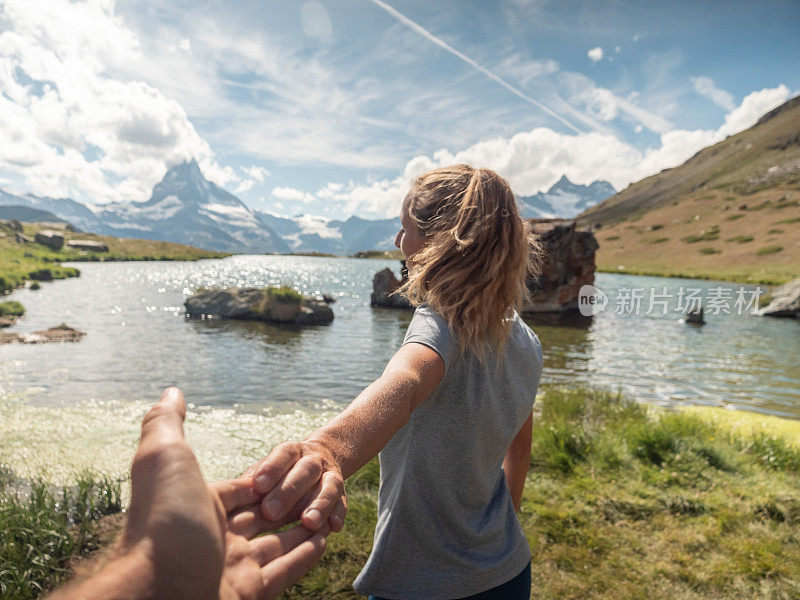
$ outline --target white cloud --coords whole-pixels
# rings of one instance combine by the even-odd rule
[[[408,161],[402,174],[395,178],[360,184],[351,183],[331,198],[341,203],[347,213],[365,213],[386,217],[397,216],[412,178],[432,168],[463,162],[478,167],[491,168],[508,179],[516,193],[524,196],[533,194],[550,186],[565,173],[572,182],[587,184],[603,178],[619,189],[663,169],[679,165],[699,150],[753,125],[761,115],[784,102],[790,95],[788,88],[782,85],[776,88],[766,89],[750,93],[740,105],[729,112],[720,128],[708,130],[672,130],[660,134],[660,145],[641,151],[611,133],[594,132],[574,135],[563,134],[541,127],[506,138],[501,137],[480,142],[456,153],[441,149],[430,156],[417,156]]]
[[[197,132],[182,107],[146,82],[128,78],[115,79],[108,74],[140,56],[140,42],[114,13],[114,3],[109,1],[65,2],[54,0],[6,0],[0,7],[0,17],[7,27],[0,35],[0,167],[22,175],[31,191],[44,195],[71,196],[97,203],[122,200],[141,200],[148,197],[153,186],[171,164],[193,156],[201,160],[205,171],[218,181],[231,181],[231,174],[215,164],[210,146]]]
[[[595,63],[599,61],[603,58],[603,48],[598,46],[588,51],[587,54],[591,61]]]
[[[705,76],[699,76],[691,78],[695,91],[702,96],[707,98],[725,110],[730,111],[735,107],[734,96],[726,91],[717,87],[713,79]]]
[[[264,182],[266,178],[270,177],[271,173],[265,168],[253,165],[249,167],[242,167],[242,170],[245,174],[256,182],[260,183]]]
[[[288,187],[275,187],[270,194],[274,197],[283,200],[298,202],[308,203],[314,200],[314,196],[312,194],[303,192],[294,188]]]

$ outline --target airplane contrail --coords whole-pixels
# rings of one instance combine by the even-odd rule
[[[384,10],[401,22],[427,39],[465,62],[505,88],[520,98],[535,106],[549,115],[555,118],[577,133],[585,133],[569,121],[542,103],[529,96],[494,73],[481,65],[460,51],[434,35],[420,25],[381,0],[368,0]]]

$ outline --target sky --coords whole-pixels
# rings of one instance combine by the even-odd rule
[[[442,0],[268,0],[227,2],[166,0],[0,0],[0,187],[12,192],[71,198],[91,204],[145,200],[170,166],[195,157],[205,176],[257,209],[288,215],[395,217],[412,178],[434,167],[462,162],[499,171],[523,197],[547,189],[563,175],[578,184],[606,179],[618,190],[648,175],[679,164],[700,149],[752,125],[760,115],[800,92],[800,1],[698,1]]]

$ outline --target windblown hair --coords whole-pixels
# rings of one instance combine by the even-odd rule
[[[519,215],[515,197],[507,181],[491,170],[474,168],[462,164],[430,171],[414,180],[409,195],[408,214],[424,236],[424,246],[408,260],[409,273],[407,282],[398,290],[415,305],[426,303],[443,317],[455,333],[461,348],[471,350],[482,359],[490,348],[498,349],[500,356],[510,329],[513,310],[520,310],[527,295],[526,277],[538,266],[539,246]]]

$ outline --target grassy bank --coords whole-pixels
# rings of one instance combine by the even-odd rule
[[[61,488],[18,480],[11,472],[0,466],[0,579],[0,598],[11,600],[26,600],[35,598],[55,587],[70,575],[75,562],[97,551],[104,540],[100,532],[99,518],[121,511],[121,483],[87,475],[82,475],[74,485]]]
[[[535,425],[530,467],[520,516],[533,553],[533,587],[536,598],[568,599],[669,598],[715,599],[792,598],[800,597],[800,542],[795,531],[800,518],[800,450],[780,436],[767,432],[778,421],[797,439],[798,423],[769,418],[744,418],[752,427],[735,426],[730,414],[719,420],[711,418],[722,410],[659,412],[604,391],[547,389],[538,404],[541,414]],[[349,586],[368,556],[375,519],[378,467],[374,461],[348,482],[349,510],[345,532],[329,539],[329,550],[320,565],[286,594],[291,599],[333,599],[358,598]]]
[[[795,531],[800,520],[800,423],[751,413],[704,408],[667,411],[635,403],[607,391],[547,387],[537,402],[531,459],[520,518],[533,551],[533,584],[536,598],[569,599],[669,598],[736,599],[800,597],[800,539]],[[378,478],[377,461],[373,461],[348,481],[349,507],[345,531],[330,538],[327,552],[320,565],[284,595],[291,600],[357,598],[350,585],[369,554],[375,520]],[[60,569],[78,550],[61,551],[55,546],[49,563]],[[55,580],[41,568],[35,575]]]
[[[66,247],[57,251],[37,243],[18,243],[15,238],[15,232],[6,224],[0,222],[0,293],[23,285],[28,281],[51,281],[80,275],[79,269],[61,266],[63,262],[150,260],[196,260],[204,258],[220,258],[228,255],[222,253],[204,250],[188,246],[159,241],[118,238],[80,233],[65,232],[66,239],[87,240],[104,243],[108,248],[107,252],[71,249]],[[24,234],[32,239],[40,228],[38,225],[24,224]]]

